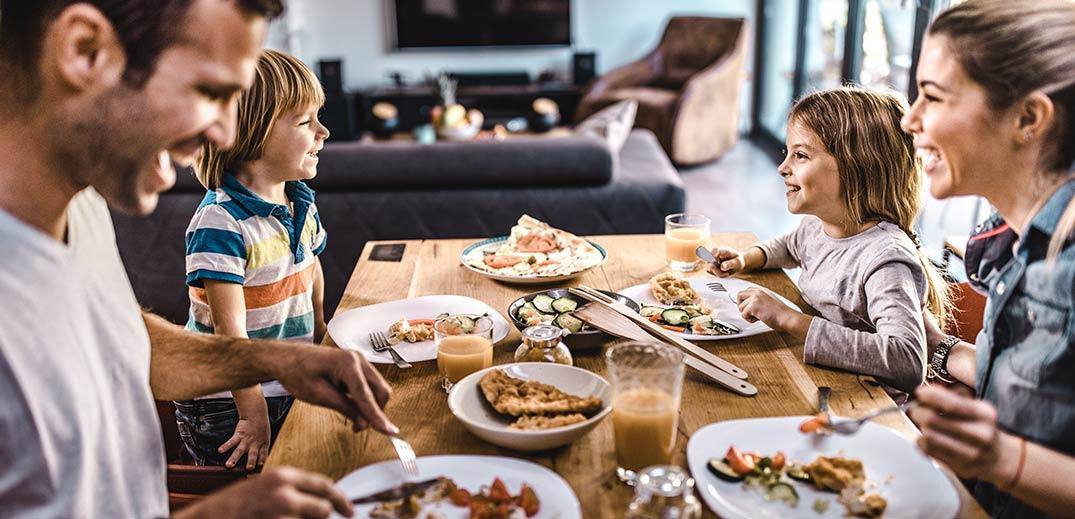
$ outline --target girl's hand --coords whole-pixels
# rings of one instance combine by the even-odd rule
[[[745,262],[741,253],[737,250],[724,247],[713,249],[711,251],[716,260],[716,263],[707,264],[707,271],[719,277],[728,277],[734,275],[743,271],[745,267]]]
[[[739,293],[739,305],[740,313],[747,322],[753,322],[762,321],[775,331],[788,331],[791,327],[791,319],[800,314],[775,298],[773,294],[768,291],[757,288],[749,288]]]
[[[935,385],[922,385],[915,393],[917,404],[910,412],[910,418],[921,428],[922,435],[916,443],[927,454],[948,466],[963,478],[981,478],[996,484],[1007,484],[1015,474],[1019,453],[1018,439],[1000,431],[997,426],[996,409],[987,402],[964,396]]]
[[[234,468],[243,455],[247,455],[246,470],[249,472],[264,464],[265,459],[268,454],[271,432],[267,414],[253,418],[240,418],[232,437],[219,447],[218,452],[223,453],[234,448],[229,458],[225,464],[228,468]]]

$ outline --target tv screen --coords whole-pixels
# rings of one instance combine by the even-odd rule
[[[539,45],[571,45],[570,11],[570,0],[394,0],[396,47],[401,48]]]

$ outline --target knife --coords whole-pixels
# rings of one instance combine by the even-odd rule
[[[396,487],[381,491],[362,497],[351,500],[351,504],[364,504],[397,500],[403,499],[409,496],[423,491],[440,481],[440,478],[434,478],[423,481],[414,483],[404,483]]]

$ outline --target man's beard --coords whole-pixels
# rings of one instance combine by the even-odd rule
[[[113,89],[98,96],[76,109],[58,110],[47,124],[53,130],[48,133],[47,144],[55,161],[52,167],[64,169],[70,177],[73,184],[79,187],[92,186],[113,208],[129,214],[148,214],[154,207],[145,207],[139,184],[144,170],[153,163],[161,146],[154,143],[153,123],[149,108],[142,94],[126,85],[121,84]]]

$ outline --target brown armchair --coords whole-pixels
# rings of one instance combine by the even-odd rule
[[[635,125],[653,131],[672,161],[678,165],[696,165],[714,160],[736,143],[738,136],[739,94],[744,75],[743,66],[746,51],[747,29],[745,20],[694,16],[677,16],[670,19],[658,46],[645,57],[609,72],[590,84],[580,102],[575,121],[579,121],[605,107],[622,100],[633,99],[639,102]]]

